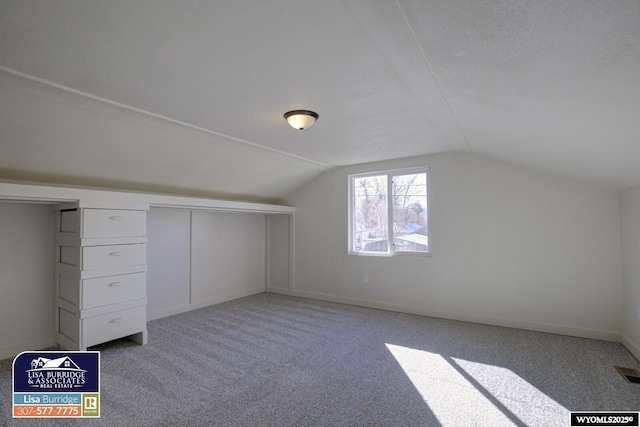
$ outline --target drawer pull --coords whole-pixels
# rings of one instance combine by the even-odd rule
[[[113,256],[120,256],[124,253],[120,252],[112,252],[108,255]]]
[[[108,322],[110,323],[117,323],[123,320],[122,316],[117,318],[113,319]]]
[[[118,221],[122,219],[122,217],[120,216],[112,216],[108,218],[111,220],[113,220]]]
[[[113,282],[108,284],[109,287],[116,287],[121,285],[121,282]]]

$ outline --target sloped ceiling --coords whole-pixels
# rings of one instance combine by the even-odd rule
[[[169,192],[276,200],[324,171],[337,166],[451,151],[470,151],[618,189],[640,185],[640,2],[633,0],[491,1],[357,0],[297,1],[49,0],[0,0],[0,178]],[[321,115],[317,125],[302,132],[289,128],[281,115],[291,109],[313,109]]]

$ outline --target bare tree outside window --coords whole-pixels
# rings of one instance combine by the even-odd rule
[[[426,251],[428,247],[426,173],[392,176],[393,213],[393,243],[395,251]]]
[[[352,246],[350,250],[356,252],[388,253],[403,252],[419,252],[428,253],[427,175],[426,171],[402,173],[395,171],[375,175],[351,177],[351,208],[352,216],[350,224]]]
[[[361,250],[375,252],[388,252],[388,247],[389,235],[388,231],[387,176],[385,175],[357,178],[354,180],[355,224],[355,229],[356,237],[355,242],[356,250]]]

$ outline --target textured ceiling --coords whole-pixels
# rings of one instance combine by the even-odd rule
[[[103,181],[115,186],[208,194],[220,193],[277,199],[322,171],[337,166],[448,151],[471,151],[619,189],[640,184],[640,6],[639,0],[480,1],[368,0],[286,1],[58,0],[0,0],[0,87],[4,89],[0,134],[0,177],[96,184]],[[281,114],[299,108],[316,110],[321,116],[316,126],[299,133],[288,127]],[[55,130],[56,120],[82,121],[75,130]],[[25,116],[47,125],[46,131],[15,123]],[[48,107],[36,103],[35,98],[58,104]],[[136,123],[113,130],[110,123]],[[115,137],[127,143],[104,144]]]

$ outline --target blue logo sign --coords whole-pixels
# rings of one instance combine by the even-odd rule
[[[70,352],[53,351],[49,352],[23,352],[16,357],[13,362],[13,393],[14,417],[99,417],[99,399],[100,371],[99,352],[95,351]]]

